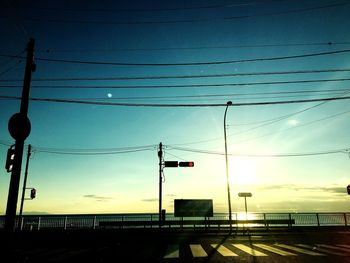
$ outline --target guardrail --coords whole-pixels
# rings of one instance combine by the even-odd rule
[[[128,228],[159,228],[158,214],[84,214],[72,215],[26,215],[21,218],[16,218],[16,228],[20,230],[27,230],[58,229],[66,230],[85,229],[101,229],[107,227],[105,225]],[[298,226],[314,226],[318,227],[329,226],[348,226],[348,221],[350,224],[350,213],[250,213],[247,215],[239,213],[233,213],[231,223],[233,227],[260,227],[269,228],[285,226],[291,227]],[[175,217],[171,214],[167,214],[166,220],[161,222],[162,227],[166,226],[170,228],[198,228],[202,227],[209,228],[224,228],[229,226],[228,214],[216,214],[212,217],[204,218],[181,218]],[[5,217],[0,215],[0,229],[4,228]]]

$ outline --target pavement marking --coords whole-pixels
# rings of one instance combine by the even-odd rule
[[[327,248],[332,249],[334,249],[347,252],[350,253],[350,249],[343,247],[334,246],[322,244],[317,244],[318,246]]]
[[[348,248],[350,251],[350,246],[348,245],[338,244],[336,245],[344,248]],[[346,251],[346,252],[350,253],[347,251]]]
[[[342,253],[329,250],[330,249],[321,248],[317,246],[313,246],[302,244],[297,244],[297,246],[313,250],[314,251],[316,250],[317,251],[325,253],[337,255],[341,256],[345,256],[347,254]]]
[[[337,246],[346,247],[344,248],[349,248],[350,250],[350,245],[341,244],[337,244]]]
[[[284,251],[274,247],[263,244],[255,244],[253,245],[258,247],[274,253],[278,254],[282,256],[298,256],[295,254],[290,252]]]
[[[179,245],[169,245],[169,246],[166,251],[165,254],[164,258],[166,259],[173,258],[179,258]]]
[[[315,256],[325,256],[327,255],[323,254],[312,251],[307,250],[293,246],[282,244],[276,244],[276,246],[277,246],[291,250],[301,253],[310,255]]]
[[[208,256],[204,249],[203,249],[201,245],[197,244],[190,244],[190,247],[193,257],[206,257]]]
[[[219,244],[211,244],[212,247],[219,253],[223,256],[225,257],[230,256],[239,256],[236,254],[235,253],[224,246]]]
[[[267,256],[267,255],[248,246],[241,244],[231,244],[235,247],[253,256]]]

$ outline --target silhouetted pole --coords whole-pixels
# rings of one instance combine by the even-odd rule
[[[21,103],[20,108],[20,112],[15,114],[10,118],[9,123],[9,131],[12,137],[16,140],[15,145],[15,151],[14,164],[12,170],[9,189],[8,196],[6,211],[5,222],[5,230],[12,233],[15,229],[16,210],[17,206],[20,177],[23,154],[24,143],[25,139],[29,136],[30,130],[30,122],[27,116],[28,111],[29,97],[30,88],[32,72],[35,70],[35,66],[33,62],[35,39],[30,39],[27,46],[27,52],[26,65],[23,85]]]
[[[226,170],[227,185],[228,203],[229,217],[230,229],[230,233],[232,230],[232,215],[231,204],[230,187],[229,176],[228,165],[227,146],[226,127],[226,116],[228,108],[233,103],[230,101],[228,101],[226,107],[224,115],[224,134],[225,148],[225,152]]]
[[[158,156],[159,158],[159,227],[161,227],[162,223],[162,182],[163,164],[162,162],[163,158],[162,143],[160,143],[159,146]]]
[[[19,214],[21,222],[22,222],[22,216],[24,203],[25,195],[27,180],[28,173],[29,161],[31,154],[31,146],[29,143],[28,147],[26,163],[24,178],[23,184],[22,195],[21,201],[20,210]]]

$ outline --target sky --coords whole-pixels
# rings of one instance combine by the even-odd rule
[[[165,161],[194,161],[192,168],[164,168],[163,187],[163,208],[171,213],[174,209],[174,199],[213,199],[214,213],[228,212],[225,165],[224,128],[227,133],[228,162],[233,212],[244,211],[244,200],[238,197],[239,192],[252,192],[247,208],[253,212],[350,212],[350,200],[345,188],[349,184],[350,152],[349,118],[350,24],[350,1],[310,0],[173,1],[103,1],[23,1],[5,0],[0,3],[0,161],[0,214],[5,214],[10,177],[5,168],[7,148],[15,142],[8,132],[8,119],[19,110],[25,64],[26,46],[30,38],[35,38],[35,70],[32,77],[28,117],[31,122],[31,133],[24,143],[32,145],[27,188],[37,188],[37,198],[25,201],[23,213],[34,214],[158,213],[159,162],[157,151],[162,141]],[[234,103],[228,108],[224,127],[224,113],[228,100]],[[20,197],[25,162],[23,157]]]

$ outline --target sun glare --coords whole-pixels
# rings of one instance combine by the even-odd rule
[[[256,184],[257,182],[257,166],[255,160],[254,160],[250,158],[239,157],[235,157],[231,159],[230,166],[230,180],[231,184],[240,185],[249,185]]]

